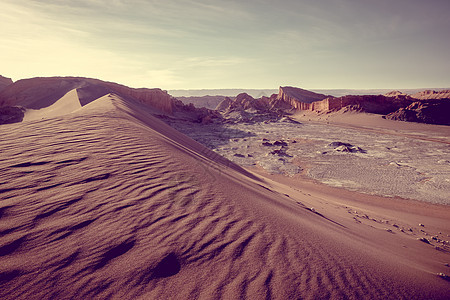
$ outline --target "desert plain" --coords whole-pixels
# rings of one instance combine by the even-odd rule
[[[21,122],[0,125],[0,298],[5,299],[375,299],[448,299],[450,295],[450,127],[443,125],[411,123],[384,119],[380,116],[358,111],[319,113],[308,110],[291,110],[289,115],[266,120],[218,122],[205,115],[206,111],[183,105],[159,90],[136,90],[95,80],[75,78],[38,79],[15,83],[0,92],[3,108],[16,103],[23,114]]]

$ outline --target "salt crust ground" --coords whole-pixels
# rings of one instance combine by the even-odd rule
[[[313,113],[301,114],[296,117],[300,124],[287,121],[247,124],[243,123],[219,125],[214,124],[206,125],[176,121],[170,122],[171,125],[225,157],[240,165],[247,167],[259,166],[271,173],[279,173],[292,176],[300,173],[326,184],[366,193],[391,197],[399,197],[450,205],[450,128],[446,126],[415,124],[381,119],[381,116],[362,114],[334,114],[322,116]],[[342,152],[329,144],[334,142],[349,143],[364,150],[356,153]],[[283,140],[287,146],[267,146],[267,142],[272,143]],[[272,152],[281,149],[285,150],[281,154]]]
[[[381,198],[338,190],[329,190],[310,182],[259,174],[260,170],[246,171],[221,157],[154,118],[144,106],[113,96],[105,96],[68,115],[2,126],[0,144],[0,299],[91,298],[193,299],[197,298],[306,299],[446,299],[450,293],[449,282],[435,273],[448,271],[449,253],[444,243],[437,251],[434,246],[418,241],[416,237],[439,235],[439,239],[450,234],[448,207],[401,200]],[[413,231],[400,232],[408,227]]]

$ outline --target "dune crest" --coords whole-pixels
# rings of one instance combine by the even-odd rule
[[[40,119],[59,116],[67,114],[73,112],[82,107],[78,96],[77,89],[73,89],[65,94],[65,95],[56,101],[56,102],[49,106],[38,110],[30,109],[26,111],[24,117],[23,121],[35,120]]]

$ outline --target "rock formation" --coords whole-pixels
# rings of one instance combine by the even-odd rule
[[[360,148],[349,143],[337,142],[333,142],[328,145],[328,146],[334,148],[334,151],[340,152],[351,153],[366,153],[366,151]]]
[[[5,77],[0,75],[0,91],[7,87],[9,85],[13,83],[12,79],[10,78]]]
[[[426,91],[419,92],[412,95],[410,96],[413,98],[421,100],[439,99],[443,99],[445,98],[450,99],[450,90],[435,91],[431,90],[424,90]]]
[[[224,97],[226,98],[220,102],[216,107],[215,110],[220,111],[226,111],[232,104],[233,100],[228,97]]]
[[[286,102],[289,102],[293,100],[295,101],[299,101],[305,103],[311,103],[313,102],[322,100],[330,96],[328,96],[299,88],[286,86],[287,87],[280,87],[279,90],[278,99],[282,100]]]
[[[267,111],[269,108],[269,100],[267,97],[263,97],[258,99],[255,99],[251,96],[246,93],[241,93],[233,100],[229,107],[229,109],[241,110],[246,110]]]
[[[240,110],[247,110],[252,109],[261,112],[285,110],[306,110],[311,109],[311,103],[327,98],[327,95],[319,94],[299,88],[289,87],[279,87],[279,93],[273,95],[269,98],[264,96],[260,98],[256,99],[246,93],[242,93],[232,100],[228,98],[221,102],[216,109],[221,111]]]
[[[336,98],[328,98],[318,102],[311,103],[311,110],[318,111],[336,111],[345,108],[348,110],[359,111],[368,113],[383,114],[388,114],[402,107],[409,105],[412,101],[408,96],[402,95],[398,95],[393,97],[389,97],[381,95],[350,95]]]
[[[406,107],[399,108],[397,111],[391,113],[386,116],[387,119],[414,122],[445,125],[450,125],[450,99],[440,99],[438,100],[426,100],[413,102],[413,103]]]
[[[222,115],[226,122],[268,122],[280,120],[285,114],[284,110],[273,105],[273,97],[269,98],[264,96],[260,98],[256,99],[246,93],[241,93],[233,99],[225,98],[216,108]],[[286,107],[289,109],[292,107]]]
[[[310,103],[322,100],[330,96],[325,95],[316,93],[306,90],[298,88],[292,87],[280,87],[278,95],[275,97],[271,97],[270,106],[283,109],[306,110],[310,110]]]

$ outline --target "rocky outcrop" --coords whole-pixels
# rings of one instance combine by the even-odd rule
[[[240,93],[234,100],[230,105],[229,109],[236,110],[246,110],[267,111],[269,108],[269,99],[266,97],[264,97],[256,99],[246,93]]]
[[[260,98],[256,99],[246,93],[242,93],[233,99],[227,98],[222,101],[215,109],[220,112],[224,120],[231,123],[240,122],[252,123],[257,122],[265,122],[278,121],[285,115],[284,111],[271,105],[271,100],[273,99],[264,96]]]
[[[12,79],[10,78],[5,77],[0,75],[0,91],[2,90],[13,83]]]
[[[333,142],[328,145],[328,146],[334,148],[334,151],[340,152],[351,153],[367,153],[367,152],[359,147],[353,145],[349,143],[337,142]]]
[[[450,99],[450,90],[435,91],[433,90],[426,90],[411,95],[411,97],[417,99],[421,100],[440,99]]]
[[[396,111],[391,113],[386,116],[387,119],[414,122],[445,125],[450,125],[450,99],[442,99],[440,100],[417,101],[404,108],[400,108]]]
[[[238,111],[247,111],[245,110],[260,112],[267,112],[269,109],[269,98],[265,97],[260,98],[256,99],[246,93],[241,93],[233,99],[228,98],[228,97],[223,100],[215,109],[223,112]]]
[[[219,103],[216,107],[215,110],[220,111],[225,111],[231,107],[233,100],[228,97],[227,97]]]

